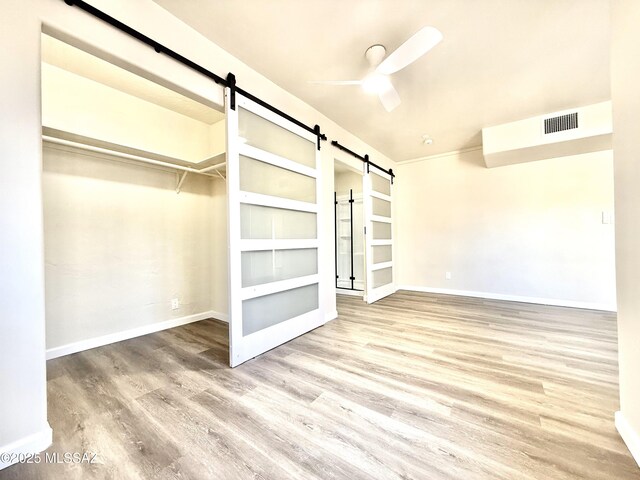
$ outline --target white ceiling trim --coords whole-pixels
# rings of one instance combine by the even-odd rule
[[[409,164],[424,161],[437,159],[452,156],[456,156],[462,154],[480,150],[482,150],[482,145],[462,149],[438,154],[401,161],[395,162],[400,165]]]

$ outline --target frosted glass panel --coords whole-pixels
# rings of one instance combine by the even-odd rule
[[[306,202],[315,203],[316,199],[316,184],[314,178],[303,175],[281,168],[244,156],[240,156],[240,190],[279,197]]]
[[[393,282],[392,271],[392,267],[382,269],[373,271],[373,288],[377,288],[391,283]]]
[[[252,251],[242,252],[241,256],[242,268],[242,286],[246,287],[304,276],[318,274],[317,253],[317,249],[293,249],[291,250],[278,250]]]
[[[372,247],[373,251],[373,264],[382,263],[392,261],[392,245],[379,245]]]
[[[387,240],[391,239],[391,224],[387,223],[379,222],[372,222],[373,234],[373,239],[383,239]]]
[[[239,136],[245,139],[247,144],[275,154],[307,166],[315,168],[316,164],[316,143],[308,140],[240,107],[238,114],[239,128]]]
[[[246,204],[241,204],[240,208],[241,218],[241,239],[317,239],[317,222],[315,213],[304,212]]]
[[[391,195],[390,185],[390,181],[374,173],[369,173],[372,183],[372,187],[374,191],[388,195]]]
[[[372,197],[372,207],[373,215],[375,215],[387,217],[391,217],[391,203],[387,201],[379,199],[375,197]]]
[[[243,301],[242,306],[242,311],[243,335],[245,336],[311,311],[318,309],[318,284],[310,285],[251,299]]]

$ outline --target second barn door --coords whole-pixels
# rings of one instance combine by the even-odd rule
[[[366,164],[365,174],[363,180],[363,198],[365,215],[366,273],[367,277],[366,284],[366,302],[372,303],[395,292],[395,287],[393,271],[393,245],[391,196],[392,182],[392,177],[385,172],[377,170]]]

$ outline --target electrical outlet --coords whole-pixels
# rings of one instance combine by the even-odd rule
[[[175,310],[179,308],[180,307],[180,303],[178,298],[175,298],[171,300],[171,306],[172,310]]]
[[[452,279],[451,278],[451,272],[446,272],[445,274],[445,278],[448,280]]]

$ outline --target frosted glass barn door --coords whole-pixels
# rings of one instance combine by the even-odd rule
[[[369,168],[363,179],[365,217],[366,271],[367,276],[366,287],[366,303],[372,303],[395,292],[395,285],[393,280],[392,231],[391,196],[391,177],[383,172]]]
[[[227,133],[227,166],[230,316],[230,363],[233,367],[323,324],[324,316],[320,308],[319,249],[318,233],[319,161],[316,136],[236,93],[236,110],[231,110],[227,91],[226,107]]]

